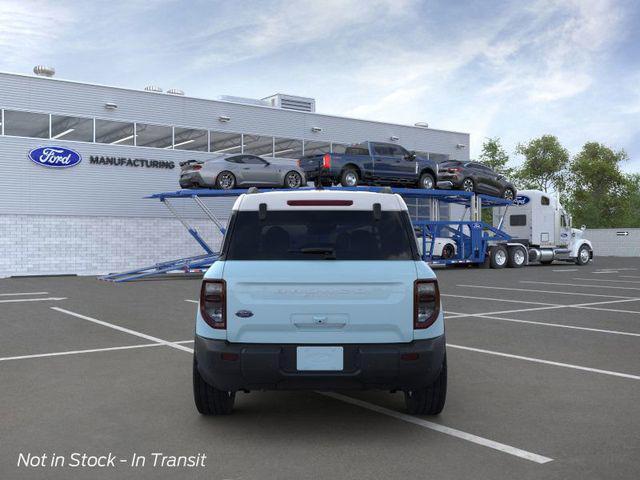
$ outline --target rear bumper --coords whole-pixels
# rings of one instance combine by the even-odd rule
[[[179,183],[182,188],[189,188],[201,186],[205,186],[205,182],[200,173],[189,173],[180,175]]]
[[[296,345],[252,344],[235,344],[220,340],[208,339],[195,335],[195,355],[200,375],[210,384],[221,390],[235,391],[240,390],[311,390],[366,389],[400,390],[417,389],[433,383],[440,371],[445,352],[445,335],[436,338],[400,344],[344,344],[344,370],[339,372],[320,372],[298,371],[296,367]],[[417,354],[408,359],[401,359],[403,354]]]

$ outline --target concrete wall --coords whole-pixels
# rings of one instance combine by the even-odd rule
[[[587,229],[583,237],[593,242],[594,256],[607,256],[636,257],[640,256],[640,228],[619,228],[615,229]]]

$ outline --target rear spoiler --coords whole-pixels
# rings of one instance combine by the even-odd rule
[[[180,167],[187,166],[193,164],[204,163],[203,161],[195,160],[192,159],[184,162],[180,162],[179,165]]]

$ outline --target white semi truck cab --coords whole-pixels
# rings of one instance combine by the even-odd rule
[[[521,246],[528,254],[528,263],[536,263],[549,264],[555,260],[573,262],[579,265],[587,264],[593,257],[593,250],[591,242],[583,238],[584,226],[580,229],[572,228],[572,220],[555,196],[536,190],[519,191],[513,205],[507,207],[506,214],[502,207],[500,214],[494,216],[494,227],[500,228],[513,238],[507,245],[512,249]]]

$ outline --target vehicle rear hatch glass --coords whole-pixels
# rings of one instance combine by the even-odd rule
[[[417,258],[417,249],[407,213],[398,211],[382,211],[376,220],[373,211],[332,210],[292,210],[268,211],[262,221],[256,211],[235,212],[230,222],[230,230],[221,254],[225,264],[223,275],[227,283],[227,337],[230,342],[314,344],[408,342],[413,339],[413,283],[417,276],[414,262]],[[254,315],[245,319],[234,314],[246,309]]]

